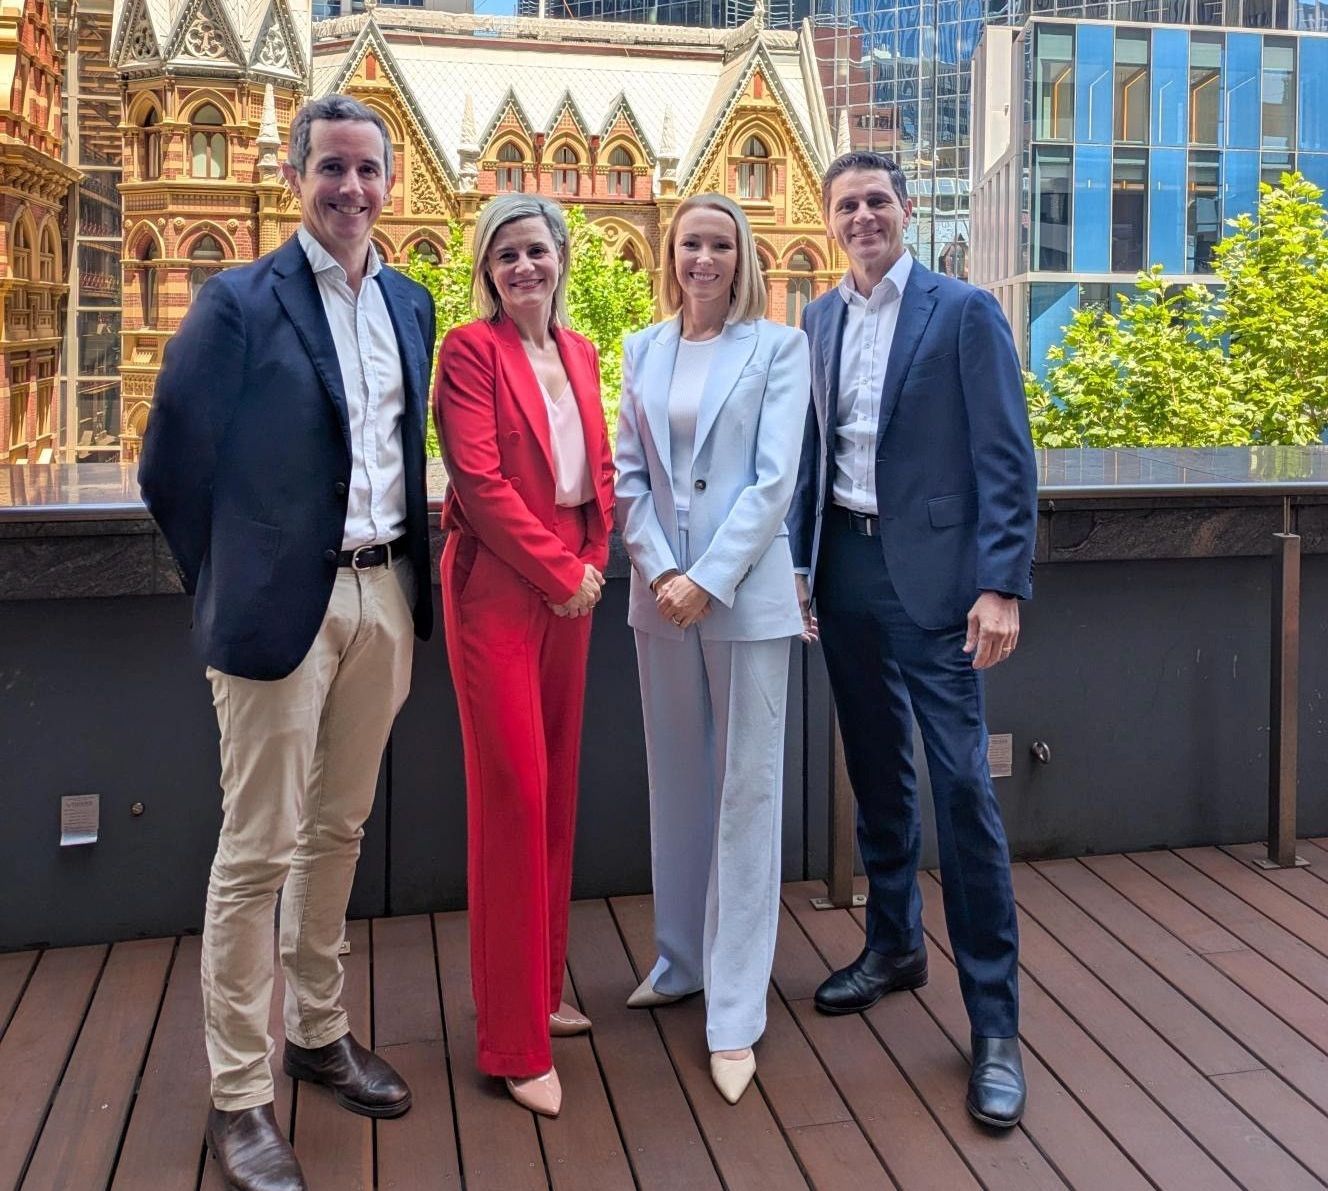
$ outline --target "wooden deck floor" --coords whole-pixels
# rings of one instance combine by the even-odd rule
[[[811,910],[812,885],[787,885],[767,1034],[758,1049],[758,1086],[734,1108],[722,1102],[708,1080],[699,998],[653,1013],[626,1010],[623,1000],[652,960],[649,898],[580,902],[573,907],[568,990],[595,1022],[594,1035],[554,1043],[567,1103],[560,1120],[537,1121],[474,1071],[465,916],[454,914],[351,923],[346,996],[353,1026],[412,1081],[416,1106],[400,1121],[373,1123],[338,1110],[322,1089],[278,1083],[278,1105],[314,1191],[360,1188],[574,1189],[797,1188],[1011,1189],[1258,1188],[1275,1191],[1328,1186],[1328,839],[1301,843],[1312,868],[1263,874],[1244,863],[1257,848],[1197,849],[1017,865],[1015,878],[1023,935],[1023,1034],[1031,1103],[1021,1128],[1000,1136],[971,1123],[963,1107],[967,1026],[947,948],[935,878],[923,877],[932,981],[918,992],[888,997],[865,1015],[831,1019],[815,1013],[810,996],[828,970],[857,954],[863,939],[859,913]],[[75,1191],[220,1187],[201,1140],[208,1095],[198,985],[199,939],[188,937],[0,956],[0,1186]]]

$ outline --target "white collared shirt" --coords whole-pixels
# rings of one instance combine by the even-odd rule
[[[342,550],[390,542],[405,533],[406,507],[402,422],[405,412],[405,390],[399,350],[391,319],[377,277],[383,265],[371,243],[368,249],[368,263],[358,296],[349,287],[344,269],[303,225],[297,233],[316,280],[338,358],[347,407],[352,455],[352,465]]]
[[[841,348],[838,399],[835,415],[833,502],[860,513],[877,515],[875,460],[883,386],[900,307],[900,300],[912,268],[913,256],[906,250],[867,297],[857,291],[850,271],[837,288],[847,307]]]

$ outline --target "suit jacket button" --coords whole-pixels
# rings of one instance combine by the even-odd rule
[[[347,491],[347,486],[344,482],[338,481],[335,485],[335,491],[337,495],[345,495]]]
[[[694,484],[694,489],[699,492],[702,492],[706,490],[706,481],[703,479],[697,479]]]
[[[520,476],[512,476],[510,479],[510,483],[513,488],[520,488],[522,483]]]
[[[515,444],[519,443],[521,436],[519,431],[510,431],[507,436],[509,443]]]
[[[324,553],[325,560],[329,562],[335,562],[338,557],[338,553],[336,550],[328,548]]]

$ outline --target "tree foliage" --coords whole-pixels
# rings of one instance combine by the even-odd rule
[[[1040,446],[1184,446],[1316,443],[1328,420],[1328,214],[1321,203],[1322,192],[1298,174],[1283,176],[1278,187],[1262,184],[1258,219],[1246,213],[1230,221],[1231,232],[1213,252],[1215,291],[1199,284],[1179,290],[1163,282],[1161,265],[1138,276],[1135,294],[1119,294],[1120,310],[1078,309],[1065,329],[1063,343],[1049,350],[1046,382],[1026,377],[1034,439]]]
[[[611,434],[615,433],[621,386],[623,336],[648,324],[654,311],[649,275],[610,255],[602,231],[589,221],[579,205],[566,211],[571,246],[567,298],[572,327],[594,343],[599,354],[602,398]],[[450,228],[444,263],[437,265],[415,254],[404,271],[427,288],[434,297],[439,343],[448,330],[474,318],[469,290],[473,256],[466,246],[461,225],[455,224]],[[431,455],[439,454],[437,434],[430,419],[428,443]]]

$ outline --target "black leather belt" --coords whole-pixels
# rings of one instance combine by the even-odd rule
[[[402,556],[406,550],[406,540],[404,536],[389,543],[361,546],[353,550],[341,551],[337,557],[337,566],[348,567],[358,571],[365,570],[387,564],[391,560]]]
[[[836,505],[841,514],[845,516],[852,531],[862,536],[871,537],[879,537],[880,518],[876,515],[870,515],[861,513]]]

